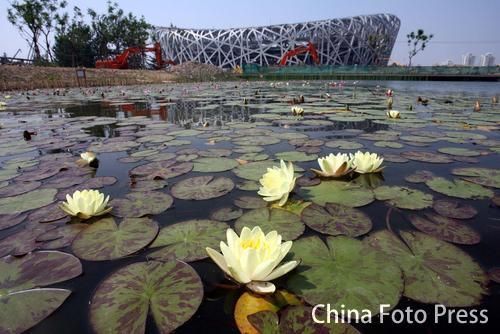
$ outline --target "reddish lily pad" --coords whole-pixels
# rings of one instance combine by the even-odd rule
[[[80,232],[85,229],[89,226],[88,224],[76,223],[66,224],[45,233],[36,238],[36,242],[41,242],[40,249],[47,249],[45,250],[63,248],[71,245],[73,241]]]
[[[130,175],[146,176],[150,179],[167,179],[176,177],[187,173],[192,170],[193,166],[192,162],[186,162],[178,163],[174,160],[169,160],[165,161],[161,161],[148,163],[147,164],[136,167],[130,171]]]
[[[378,200],[387,201],[389,204],[399,208],[406,209],[417,210],[426,208],[431,206],[433,201],[432,195],[424,193],[418,190],[404,187],[392,186],[381,186],[374,189],[375,198]]]
[[[238,218],[243,214],[243,210],[239,209],[240,208],[228,207],[224,207],[214,211],[210,214],[210,218],[217,221],[221,221],[225,222],[233,220]]]
[[[458,219],[469,219],[474,217],[478,213],[475,208],[467,204],[463,204],[456,201],[446,200],[438,200],[433,202],[433,209],[439,214],[446,217]]]
[[[160,161],[164,161],[169,160],[176,158],[177,155],[175,153],[167,152],[163,152],[150,156],[146,157],[147,160],[156,162]]]
[[[10,293],[53,284],[71,279],[78,276],[82,273],[82,266],[79,260],[73,255],[56,251],[37,251],[21,257],[8,256],[0,259],[0,291]]]
[[[130,185],[130,190],[133,191],[150,191],[162,189],[168,185],[168,181],[160,179],[153,179],[153,180],[141,178],[131,178]]]
[[[7,186],[0,189],[0,197],[4,197],[15,196],[29,192],[38,188],[41,186],[41,182],[35,181],[31,182],[16,182],[12,183]]]
[[[331,235],[343,235],[355,237],[368,233],[372,227],[372,223],[369,217],[364,213],[361,210],[341,205],[331,203],[327,203],[324,207],[316,204],[311,204],[302,211],[302,221],[311,228],[321,233]]]
[[[15,233],[1,240],[0,241],[0,257],[7,255],[20,256],[28,253],[36,249],[40,246],[36,241],[37,237],[57,227],[52,225],[46,224],[38,224],[38,223],[34,226],[26,227]]]
[[[117,259],[134,253],[145,247],[152,241],[153,241],[158,233],[158,226],[156,222],[148,218],[125,218],[118,226],[115,222],[113,218],[102,218],[85,229],[75,238],[72,244],[73,251],[79,258],[91,261],[100,261]]]
[[[481,185],[496,188],[500,188],[500,170],[496,169],[480,168],[456,168],[452,170],[452,174],[462,176],[461,178],[467,181],[475,183]]]
[[[117,178],[110,176],[101,176],[88,179],[84,182],[78,185],[68,188],[64,189],[60,189],[57,195],[57,199],[62,200],[66,200],[66,194],[72,194],[77,190],[81,191],[85,189],[96,189],[111,185],[117,182]]]
[[[423,151],[406,151],[399,154],[404,158],[416,161],[424,162],[429,163],[449,163],[453,162],[453,159],[446,155],[431,152]]]
[[[458,244],[472,245],[480,242],[480,235],[467,225],[451,218],[445,217],[436,214],[428,213],[426,215],[427,219],[416,215],[410,215],[409,218],[412,224],[419,230],[425,233],[433,236],[439,239]]]
[[[261,197],[246,196],[242,196],[234,200],[234,205],[235,205],[240,208],[245,209],[254,209],[267,207],[268,202],[264,201]]]
[[[71,176],[58,177],[49,180],[45,182],[44,183],[44,187],[57,188],[68,188],[82,183],[86,181],[88,179],[85,177],[77,177],[70,175]]]
[[[16,181],[37,181],[45,179],[51,177],[55,175],[61,171],[61,167],[48,167],[50,168],[42,169],[37,169],[29,172],[25,172],[16,178]]]
[[[325,146],[331,148],[336,148],[346,150],[354,150],[359,149],[364,147],[364,145],[355,141],[347,140],[334,140],[325,143]]]
[[[58,203],[54,203],[47,206],[37,209],[29,214],[28,220],[35,222],[43,223],[55,221],[64,218],[68,214],[61,210]]]
[[[412,174],[405,177],[405,181],[412,183],[423,183],[435,177],[435,176],[431,171],[423,170],[419,170]]]
[[[9,214],[5,215],[0,215],[0,230],[6,229],[17,225],[21,223],[27,218],[27,214]]]
[[[398,263],[403,271],[405,284],[404,289],[404,296],[423,303],[434,304],[442,304],[448,307],[466,307],[480,304],[482,295],[487,293],[485,287],[488,280],[486,275],[479,265],[467,254],[456,246],[428,235],[417,232],[400,232],[404,243],[394,234],[385,230],[372,234],[364,240],[365,243],[382,252],[389,258]]]
[[[147,192],[133,192],[126,195],[125,198],[121,198],[113,199],[110,203],[111,208],[113,206],[112,215],[119,217],[141,217],[145,215],[153,215],[162,213],[170,207],[173,203],[173,199],[170,195],[157,191],[151,191]]]
[[[226,232],[229,227],[226,223],[210,220],[190,220],[170,225],[161,229],[155,241],[151,244],[150,248],[163,247],[148,255],[154,259],[164,261],[175,259],[189,262],[203,259],[207,257],[206,247],[217,248],[221,241],[225,239]]]
[[[135,263],[118,270],[99,284],[90,304],[90,322],[96,334],[113,333],[131,333],[135,334],[145,333],[147,316],[151,313],[159,333],[170,333],[187,321],[195,314],[203,298],[203,286],[199,277],[195,270],[184,262],[174,261],[163,263],[155,261]]]
[[[58,191],[55,189],[48,188],[46,189],[37,189],[20,195],[8,197],[0,198],[0,215],[5,214],[12,214],[25,212],[34,209],[42,207],[54,202],[54,197]]]
[[[265,233],[275,230],[281,235],[284,240],[294,240],[304,233],[305,227],[299,216],[288,211],[279,209],[269,208],[259,208],[247,212],[237,219],[234,226],[239,234],[244,227],[253,228],[253,227],[260,226]]]
[[[64,301],[72,294],[70,290],[51,288],[37,289],[21,291],[5,295],[0,295],[0,303],[3,307],[0,311],[0,333],[10,333],[14,334],[23,333],[46,318],[62,305]]]
[[[330,304],[331,309],[355,309],[360,311],[366,309],[371,311],[372,316],[378,314],[381,304],[388,304],[392,307],[397,306],[403,287],[403,282],[400,268],[393,262],[356,239],[343,236],[327,237],[325,244],[319,237],[307,237],[294,241],[291,251],[292,259],[302,261],[296,270],[290,274],[287,286],[291,291],[311,305],[324,304]]]
[[[215,198],[226,195],[228,193],[234,188],[234,184],[232,180],[226,177],[220,177],[214,178],[214,176],[200,176],[182,180],[174,185],[171,189],[172,195],[176,198],[186,200],[205,200]]]

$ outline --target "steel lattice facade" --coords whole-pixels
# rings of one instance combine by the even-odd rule
[[[207,63],[222,67],[228,68],[243,64],[276,65],[286,52],[299,46],[312,42],[316,47],[321,64],[336,65],[357,65],[387,64],[400,27],[400,21],[396,16],[389,14],[377,14],[337,19],[258,27],[229,29],[184,29],[173,27],[157,28],[155,34],[162,47],[162,51],[166,59],[172,60],[176,63],[191,61],[202,63]],[[301,54],[290,59],[289,64],[311,63],[310,54]]]

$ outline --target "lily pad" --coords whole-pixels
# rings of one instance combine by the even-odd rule
[[[397,264],[358,240],[344,236],[328,237],[325,244],[319,237],[310,237],[302,238],[294,242],[291,251],[294,259],[302,262],[290,277],[287,283],[288,288],[311,305],[324,304],[329,304],[332,309],[368,310],[374,315],[378,314],[381,304],[388,304],[392,307],[397,305],[403,290],[403,281],[401,277],[401,271]]]
[[[0,257],[7,255],[20,256],[29,253],[41,246],[36,241],[37,237],[57,227],[49,224],[40,224],[36,223],[35,226],[27,226],[15,233],[10,235],[4,239],[0,240]]]
[[[215,158],[209,157],[199,158],[193,161],[193,171],[198,172],[219,172],[231,170],[239,165],[237,161],[233,159],[220,157]]]
[[[395,149],[399,148],[403,148],[405,146],[402,144],[397,142],[383,141],[378,141],[373,144],[373,145],[377,147],[388,148],[395,148]]]
[[[178,163],[174,160],[169,160],[165,161],[161,161],[148,163],[147,164],[136,167],[130,171],[130,175],[146,176],[151,179],[167,179],[176,177],[187,173],[192,170],[193,166],[192,162],[186,162]]]
[[[158,191],[138,192],[140,191],[127,194],[124,198],[113,199],[110,203],[110,206],[114,208],[111,213],[115,216],[120,217],[141,217],[145,215],[153,215],[162,213],[170,207],[173,203],[173,198],[169,195]]]
[[[41,182],[35,181],[31,182],[14,182],[5,187],[1,188],[0,191],[0,198],[3,197],[15,196],[29,192],[38,188],[41,186]]]
[[[54,202],[54,198],[57,192],[57,189],[46,188],[48,189],[37,189],[20,195],[8,197],[0,198],[0,214],[8,214],[21,213],[30,210],[42,207]]]
[[[21,291],[5,295],[0,295],[0,303],[2,306],[0,313],[0,333],[9,333],[14,334],[23,333],[46,318],[62,305],[72,292],[70,290],[51,288],[37,289]]]
[[[0,230],[6,229],[17,225],[21,223],[27,218],[27,214],[9,214],[5,215],[0,215]]]
[[[467,204],[462,204],[456,201],[446,200],[438,200],[433,202],[433,209],[439,214],[446,217],[458,219],[469,219],[474,217],[478,213],[475,208]]]
[[[467,254],[454,245],[419,232],[400,232],[405,244],[395,235],[388,231],[379,231],[369,236],[363,241],[372,247],[382,252],[398,263],[403,271],[405,284],[404,291],[405,296],[417,301],[430,304],[442,304],[448,307],[466,307],[480,304],[482,295],[486,293],[485,287],[488,280],[486,275],[479,265]]]
[[[215,198],[226,195],[228,193],[234,188],[234,184],[232,180],[226,177],[220,177],[214,178],[214,176],[200,176],[182,180],[175,184],[171,189],[172,195],[176,198],[186,200],[205,200]]]
[[[426,208],[431,206],[433,202],[433,196],[429,194],[424,193],[418,190],[405,187],[391,186],[381,186],[374,189],[375,198],[378,200],[387,201],[391,205],[399,208],[406,209],[417,210]]]
[[[228,207],[224,207],[214,211],[210,214],[210,218],[213,220],[226,222],[229,221],[234,220],[238,218],[243,214],[243,210],[239,209],[240,208]]]
[[[364,145],[355,141],[343,140],[332,140],[334,141],[329,141],[325,143],[325,146],[331,148],[336,148],[346,150],[353,150],[360,149],[364,147]]]
[[[260,186],[260,184],[256,181],[246,180],[236,184],[236,187],[241,190],[248,191],[255,191],[259,190]]]
[[[205,247],[217,248],[222,240],[224,240],[226,232],[229,227],[226,223],[210,220],[190,220],[170,225],[161,229],[155,241],[151,244],[150,248],[163,247],[148,255],[156,260],[166,261],[173,259],[181,260],[186,262],[200,260],[208,257]]]
[[[419,170],[414,173],[405,177],[405,181],[412,183],[423,183],[435,177],[435,176],[431,171],[423,170]]]
[[[453,162],[453,159],[447,155],[436,153],[424,151],[405,151],[400,154],[402,157],[407,159],[428,163],[449,163]]]
[[[261,197],[246,196],[242,196],[234,200],[234,204],[238,207],[244,209],[254,209],[267,207],[268,202],[264,201]]]
[[[438,149],[438,152],[456,156],[471,157],[480,156],[480,152],[464,148],[452,147],[442,147]]]
[[[96,334],[113,333],[145,333],[147,316],[150,312],[159,333],[170,333],[190,319],[196,312],[203,298],[203,288],[200,278],[194,269],[183,262],[173,261],[163,263],[156,261],[148,261],[129,265],[116,271],[99,284],[90,304],[90,322]]]
[[[248,164],[240,165],[232,171],[239,177],[248,180],[258,181],[267,171],[268,168],[279,165],[278,163],[268,160],[261,161],[246,163]]]
[[[288,152],[282,152],[276,153],[276,158],[281,159],[285,161],[298,162],[312,161],[317,159],[319,157],[315,154],[313,154],[309,155],[303,152],[294,151],[290,151]]]
[[[355,237],[368,233],[372,227],[372,223],[369,217],[364,213],[361,210],[332,203],[327,203],[324,207],[313,203],[302,211],[302,221],[311,228],[321,233],[331,235],[343,235]]]
[[[266,233],[275,230],[281,235],[284,240],[293,240],[299,237],[304,232],[305,228],[304,224],[301,222],[300,217],[288,211],[279,209],[269,208],[259,208],[247,212],[237,219],[234,225],[238,235],[244,227],[252,228],[258,226]]]
[[[331,180],[327,181],[322,181],[319,185],[311,187],[302,187],[300,192],[303,192],[305,199],[313,202],[319,205],[324,205],[327,203],[332,203],[339,204],[351,207],[360,207],[369,204],[374,201],[374,194],[370,189],[351,183],[340,181]]]
[[[72,248],[75,255],[82,259],[92,261],[100,261],[117,259],[134,253],[147,246],[150,242],[154,240],[158,232],[158,226],[156,222],[148,218],[125,218],[118,226],[112,217],[108,218],[103,218],[92,224],[81,232],[73,241]]]
[[[41,208],[37,209],[29,214],[28,219],[29,220],[34,222],[43,223],[55,221],[64,218],[68,214],[61,210],[58,203],[54,203]]]
[[[452,170],[452,174],[461,176],[461,178],[467,181],[471,182],[485,186],[496,188],[500,188],[500,170],[496,169],[480,168],[456,168]]]
[[[416,215],[410,215],[409,218],[412,224],[419,230],[425,233],[433,236],[439,239],[458,244],[472,245],[480,242],[480,235],[467,225],[454,219],[430,213],[426,213],[427,219]]]
[[[466,199],[477,199],[490,198],[494,196],[494,193],[489,189],[482,186],[478,184],[472,183],[468,181],[457,179],[451,181],[441,177],[434,177],[434,178],[425,182],[427,186],[433,190],[440,193],[444,194],[448,196]]]
[[[66,224],[59,227],[41,235],[36,238],[36,241],[43,243],[40,247],[40,249],[50,250],[51,249],[56,249],[66,247],[71,245],[73,241],[80,232],[85,229],[89,226],[88,224],[78,223],[74,223],[70,224]]]

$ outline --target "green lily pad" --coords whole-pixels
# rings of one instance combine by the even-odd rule
[[[275,154],[276,158],[280,159],[285,161],[298,162],[312,161],[317,159],[319,157],[315,154],[313,154],[309,155],[303,152],[294,151],[290,151],[288,152],[280,152]]]
[[[214,178],[214,176],[200,176],[198,177],[194,177],[182,180],[175,184],[171,189],[171,193],[175,198],[187,200],[205,200],[215,198],[226,195],[228,193],[234,188],[234,184],[232,180],[226,177],[220,177]]]
[[[240,146],[260,146],[271,145],[276,144],[280,142],[280,139],[275,137],[267,136],[247,136],[243,137],[240,137],[233,140],[233,144]]]
[[[405,187],[391,186],[381,186],[374,189],[375,198],[378,200],[387,201],[390,205],[398,207],[398,208],[416,210],[423,209],[431,206],[433,202],[433,196],[429,194],[424,193],[418,190]]]
[[[252,314],[247,317],[252,326],[257,329],[259,333],[268,334],[300,333],[315,334],[325,333],[336,334],[357,334],[361,333],[348,323],[335,322],[332,317],[330,323],[327,323],[327,318],[320,311],[316,310],[315,314],[316,318],[325,323],[317,323],[312,319],[313,308],[308,306],[289,306],[283,310],[280,310],[281,317],[278,322],[278,316],[275,312],[269,311],[262,311]]]
[[[146,321],[150,312],[159,333],[170,333],[190,319],[196,312],[203,298],[203,288],[200,278],[194,269],[187,264],[177,261],[163,263],[156,261],[151,261],[131,264],[116,271],[99,284],[90,303],[90,322],[96,334],[113,333],[145,333]]]
[[[210,214],[210,218],[213,220],[226,222],[229,221],[234,220],[238,218],[243,214],[243,210],[239,209],[240,208],[228,207],[224,207],[214,211]]]
[[[268,202],[264,201],[261,197],[245,196],[241,196],[234,200],[234,204],[238,207],[244,209],[255,209],[260,208],[267,207]]]
[[[170,207],[173,203],[173,198],[169,195],[165,193],[157,191],[139,192],[140,191],[127,194],[124,198],[113,199],[110,203],[110,205],[113,209],[111,213],[115,216],[120,217],[141,217],[145,215],[153,215],[162,213]]]
[[[61,248],[66,247],[71,245],[73,241],[80,232],[85,229],[90,225],[82,223],[72,223],[63,225],[55,229],[41,235],[36,238],[36,242],[43,243],[40,247],[40,249],[48,250]]]
[[[334,141],[329,141],[325,143],[325,146],[331,148],[336,148],[346,150],[353,150],[360,149],[364,147],[364,145],[355,141],[345,140],[332,140]]]
[[[480,242],[480,235],[467,225],[454,219],[430,213],[426,213],[427,219],[416,215],[410,215],[409,219],[413,225],[420,231],[433,236],[439,239],[458,244],[472,245]]]
[[[192,162],[184,162],[178,163],[174,160],[168,160],[164,161],[160,161],[148,163],[147,164],[136,167],[130,171],[130,175],[146,176],[150,179],[167,179],[176,177],[187,173],[192,170],[193,166]]]
[[[258,153],[263,151],[264,149],[263,147],[257,146],[243,146],[239,147],[235,147],[232,152],[245,154],[252,153]]]
[[[369,204],[374,201],[374,194],[370,189],[354,184],[341,181],[329,180],[327,181],[322,181],[319,185],[310,187],[302,187],[301,190],[306,200],[311,201],[319,205],[324,205],[327,203],[332,203],[339,204],[351,207],[360,207]]]
[[[453,159],[447,155],[436,153],[424,151],[406,151],[399,154],[404,158],[412,160],[429,163],[449,163],[453,162]]]
[[[457,219],[469,219],[474,217],[478,213],[475,208],[467,204],[462,204],[456,201],[444,200],[438,200],[433,202],[433,208],[439,215],[447,217]]]
[[[471,157],[480,156],[480,152],[471,150],[470,149],[453,147],[443,147],[438,149],[438,152],[456,156]]]
[[[260,161],[267,160],[269,157],[269,155],[262,153],[247,153],[238,157],[239,160],[252,161]]]
[[[206,151],[198,151],[197,154],[202,157],[209,157],[213,158],[224,157],[230,156],[232,153],[232,151],[228,149],[209,149]]]
[[[53,313],[57,309],[61,306],[71,293],[70,290],[51,288],[37,289],[21,291],[5,295],[0,295],[0,303],[2,306],[0,313],[0,333],[10,333],[14,334],[23,333],[43,320]]]
[[[246,180],[236,184],[236,187],[241,190],[248,191],[258,191],[260,187],[260,184],[256,181]]]
[[[0,257],[7,255],[19,256],[24,255],[35,250],[41,246],[40,244],[36,242],[37,237],[57,227],[51,224],[39,224],[37,223],[32,226],[27,226],[21,229],[17,232],[8,236],[0,241]]]
[[[343,235],[355,237],[368,233],[372,227],[372,223],[369,217],[364,213],[361,210],[332,203],[327,203],[324,207],[316,204],[311,204],[302,211],[302,221],[311,228],[321,233],[331,235]]]
[[[60,209],[59,203],[52,203],[47,206],[37,209],[31,212],[28,217],[28,220],[33,222],[44,223],[51,222],[62,219],[67,217],[67,213]]]
[[[0,171],[0,181],[6,181],[12,179],[17,176],[19,175],[17,171],[17,169],[3,169],[1,170]]]
[[[395,235],[388,231],[379,231],[371,235],[363,241],[375,249],[379,250],[398,263],[403,271],[405,284],[404,291],[404,296],[420,302],[431,304],[442,304],[448,307],[466,307],[480,304],[482,295],[486,293],[485,287],[488,280],[486,275],[479,265],[467,254],[454,245],[419,232],[400,232],[405,244]]]
[[[383,141],[378,141],[373,144],[373,145],[377,147],[388,148],[402,148],[405,146],[402,144],[397,142]]]
[[[208,157],[204,158],[199,158],[193,161],[193,171],[198,172],[219,172],[231,170],[239,165],[237,161],[233,159],[220,157],[215,158]]]
[[[147,155],[146,160],[155,162],[169,160],[176,158],[176,154],[175,153],[167,152],[164,152],[153,155],[148,156]]]
[[[232,171],[239,177],[247,180],[258,181],[266,173],[268,168],[272,168],[274,166],[278,166],[279,163],[269,160],[262,161],[252,162],[245,164],[239,166]]]
[[[291,275],[286,287],[312,305],[323,304],[330,304],[331,309],[368,310],[374,315],[378,314],[381,304],[388,304],[394,307],[398,304],[403,288],[403,282],[398,265],[358,240],[343,236],[327,237],[326,244],[318,237],[310,237],[302,238],[294,242],[291,251],[293,259],[302,261],[301,263]]]
[[[448,196],[466,199],[477,199],[490,198],[494,196],[494,193],[489,189],[482,186],[478,184],[472,183],[468,181],[457,179],[451,181],[441,177],[435,177],[425,182],[428,187],[437,192],[444,194]]]
[[[92,261],[100,261],[117,259],[134,253],[147,246],[156,236],[158,232],[158,226],[156,222],[148,218],[125,218],[118,226],[113,218],[103,218],[92,224],[81,232],[74,240],[72,244],[72,248],[75,255],[82,259]]]
[[[158,260],[165,261],[173,259],[181,260],[186,262],[200,260],[208,257],[206,247],[217,248],[222,240],[225,240],[226,231],[229,227],[226,223],[210,220],[190,220],[170,225],[161,229],[156,239],[150,246],[150,248],[163,247],[148,255],[153,259]]]
[[[500,188],[500,170],[496,169],[480,168],[456,168],[452,170],[452,174],[460,176],[464,180],[485,186],[496,188]]]
[[[56,251],[41,251],[30,253],[22,257],[8,256],[0,259],[0,291],[8,293],[49,285],[71,279],[78,276],[82,273],[82,266],[79,260],[73,255]]]
[[[304,233],[305,227],[300,218],[300,217],[288,211],[279,209],[269,208],[261,208],[257,209],[254,209],[245,213],[235,221],[235,228],[239,235],[244,226],[253,229],[251,228],[258,226],[266,233],[275,230],[281,235],[284,240],[294,240]]]
[[[9,214],[20,213],[45,206],[54,202],[55,196],[58,190],[50,188],[45,189],[37,189],[20,195],[8,197],[0,198],[0,214]]]

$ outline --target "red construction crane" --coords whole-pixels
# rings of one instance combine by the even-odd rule
[[[283,54],[283,55],[279,62],[279,66],[285,66],[289,59],[300,54],[307,53],[309,53],[312,59],[315,64],[319,64],[320,62],[317,51],[313,43],[309,42],[308,42],[307,46],[300,46],[294,49],[290,50]]]
[[[129,57],[146,52],[155,52],[156,65],[156,69],[162,69],[166,64],[175,65],[174,61],[168,60],[163,60],[162,55],[160,43],[156,42],[152,47],[130,47],[126,49],[120,54],[111,59],[103,60],[96,60],[96,68],[126,69],[130,68],[129,67]]]

